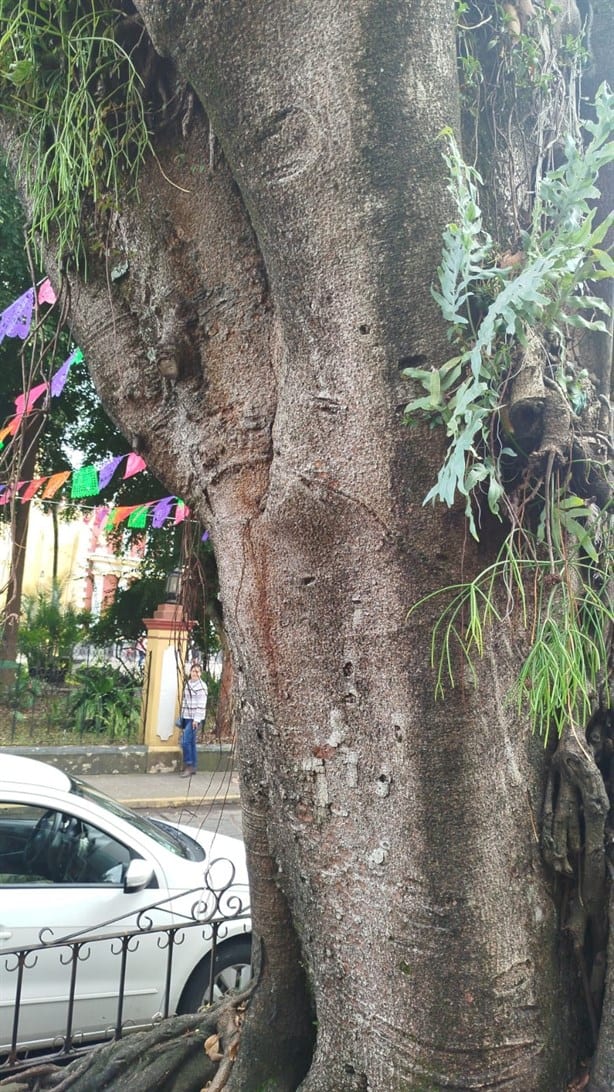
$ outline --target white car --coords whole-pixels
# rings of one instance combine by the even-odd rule
[[[128,810],[84,782],[40,761],[6,754],[0,760],[0,1051],[31,1049],[108,1037],[121,1028],[143,1026],[168,1013],[194,1012],[212,992],[245,985],[250,977],[249,891],[243,844],[237,839],[146,818]]]

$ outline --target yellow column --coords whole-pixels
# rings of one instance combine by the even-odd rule
[[[175,603],[164,603],[156,609],[153,618],[142,619],[146,628],[147,646],[141,715],[141,729],[147,751],[146,767],[148,771],[175,770],[181,766],[181,751],[179,743],[179,732],[175,723],[179,713],[184,674],[184,667],[191,624],[184,619],[181,606]]]

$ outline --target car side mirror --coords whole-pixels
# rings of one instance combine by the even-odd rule
[[[150,863],[140,858],[137,858],[130,861],[125,874],[124,881],[124,892],[127,893],[139,891],[147,887],[151,882],[154,877],[154,868]]]

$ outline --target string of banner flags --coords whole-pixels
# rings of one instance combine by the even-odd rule
[[[25,340],[30,333],[35,303],[53,305],[56,301],[56,295],[50,282],[47,278],[36,287],[32,287],[6,308],[0,315],[0,345],[6,336]],[[38,384],[15,398],[16,413],[4,428],[0,429],[0,448],[7,436],[16,434],[25,415],[32,411],[44,394],[48,392],[52,398],[59,397],[65,387],[72,364],[84,361],[82,351],[77,348],[69,356],[49,381]]]
[[[50,500],[70,481],[70,498],[74,500],[94,497],[108,486],[121,465],[125,461],[123,480],[127,479],[147,469],[146,461],[134,451],[110,458],[99,467],[89,465],[76,470],[65,470],[43,477],[11,484],[0,484],[0,507],[18,498],[22,503],[29,502],[40,493],[40,500]],[[94,522],[110,532],[125,521],[131,529],[145,529],[151,516],[151,527],[158,530],[170,520],[175,527],[189,517],[190,509],[180,498],[173,495],[130,506],[101,506],[94,509]],[[0,345],[5,337],[17,337],[23,341],[29,336],[36,303],[53,305],[57,298],[48,277],[37,286],[31,288],[0,313]],[[16,434],[25,415],[31,412],[45,393],[52,398],[59,397],[66,384],[71,366],[84,360],[82,351],[78,348],[73,351],[49,380],[35,386],[15,398],[16,413],[0,432],[0,449],[7,436]]]
[[[45,278],[39,285],[30,288],[6,308],[0,315],[0,345],[6,336],[17,337],[24,341],[29,335],[35,306],[35,302],[39,305],[45,304],[54,305],[57,298],[49,279]]]

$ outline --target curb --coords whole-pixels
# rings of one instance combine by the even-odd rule
[[[236,793],[212,795],[202,797],[193,795],[188,795],[179,797],[129,798],[117,798],[119,803],[133,809],[151,809],[155,810],[165,808],[181,809],[187,806],[202,808],[217,805],[217,806],[240,805],[240,796]]]
[[[5,752],[39,760],[61,768],[64,772],[88,778],[99,776],[135,775],[176,773],[182,764],[180,749],[170,750],[161,760],[160,755],[149,751],[144,745],[98,745],[82,746],[64,745],[49,747],[40,745],[32,746],[11,745],[0,746],[0,759]],[[234,771],[234,753],[230,744],[197,744],[198,772],[207,774]]]

